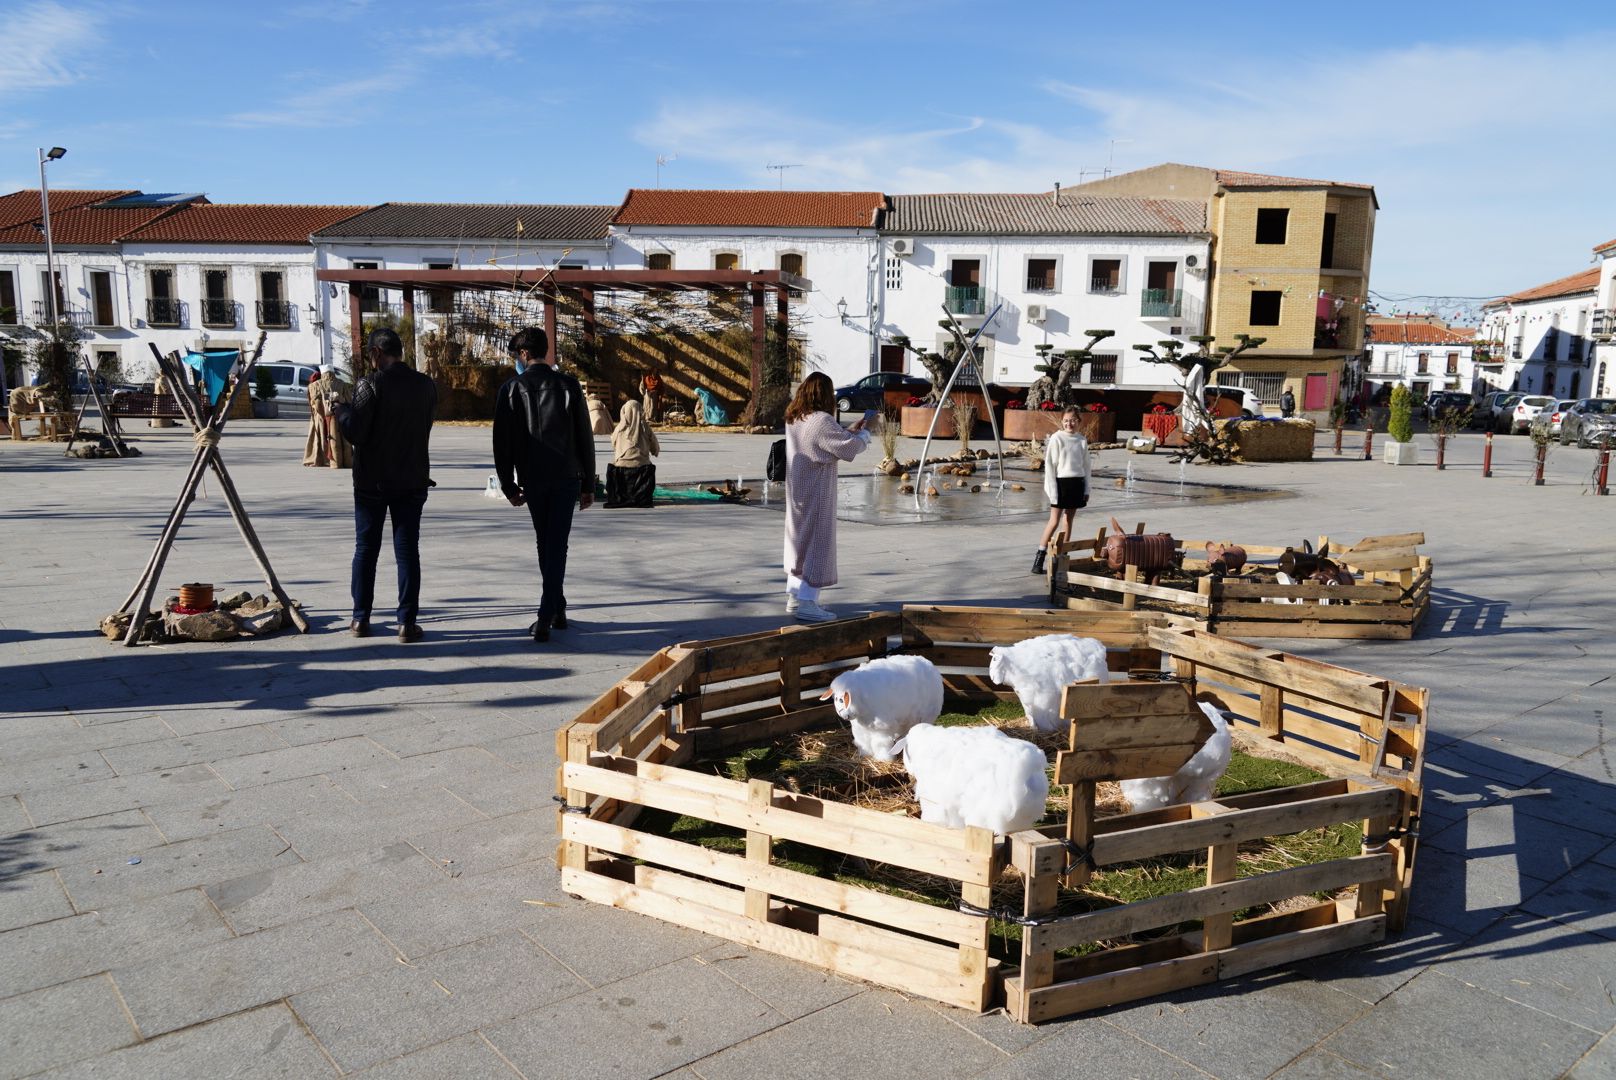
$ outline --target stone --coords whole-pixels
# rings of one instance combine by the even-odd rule
[[[163,617],[164,627],[169,636],[183,640],[214,642],[236,640],[240,635],[240,630],[234,618],[229,612],[215,610],[192,615],[180,615],[169,611]]]

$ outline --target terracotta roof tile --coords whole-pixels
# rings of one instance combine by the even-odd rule
[[[1600,268],[1596,266],[1559,279],[1512,294],[1486,304],[1483,308],[1492,308],[1512,303],[1533,301],[1596,291],[1600,277]]]
[[[1443,344],[1464,345],[1474,344],[1475,329],[1458,329],[1418,322],[1378,322],[1370,325],[1371,342],[1381,344],[1398,343],[1439,345]]]
[[[858,192],[723,190],[631,189],[611,222],[620,225],[732,226],[856,228],[876,226],[887,201],[884,193],[871,191]]]
[[[1614,248],[1616,248],[1616,238],[1599,245],[1593,249],[1595,253],[1602,253]]]
[[[1130,235],[1195,234],[1206,230],[1206,207],[1200,201],[1096,197],[1069,191],[1062,195],[1058,206],[1050,194],[970,194],[894,195],[882,231],[900,234],[1073,235]]]
[[[0,196],[0,230],[42,219],[41,201],[38,190],[24,190]],[[57,214],[78,207],[133,193],[131,189],[101,190],[60,189],[50,191],[52,208],[53,230]]]
[[[104,210],[93,205],[76,207],[59,213],[53,204],[51,214],[52,239],[55,247],[114,245],[137,229],[177,209],[171,206],[157,207],[147,206]],[[38,218],[0,230],[0,244],[44,245],[42,226]]]
[[[1299,178],[1230,170],[1216,170],[1217,182],[1224,187],[1331,187],[1354,188],[1372,191],[1373,185],[1361,183]]]
[[[585,240],[604,238],[615,207],[608,205],[385,203],[315,231],[321,238],[364,237],[470,239]],[[522,223],[520,234],[515,227]]]
[[[307,244],[312,233],[364,211],[365,206],[238,204],[202,204],[189,206],[133,231],[124,239],[137,242]]]

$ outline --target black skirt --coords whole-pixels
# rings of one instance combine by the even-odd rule
[[[651,464],[629,468],[623,468],[608,463],[606,477],[606,508],[648,508],[653,506],[653,491],[655,487],[655,466]]]
[[[1075,510],[1085,507],[1088,503],[1088,492],[1086,479],[1082,477],[1056,477],[1057,499],[1053,506],[1058,509],[1067,510]]]

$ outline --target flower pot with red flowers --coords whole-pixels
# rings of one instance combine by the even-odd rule
[[[1022,402],[1020,407],[1007,407],[1004,416],[1004,438],[1011,442],[1042,441],[1051,433],[1060,428],[1062,411],[1057,407],[1043,408],[1027,410]]]

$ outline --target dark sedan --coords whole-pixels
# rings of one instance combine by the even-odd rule
[[[889,406],[901,406],[909,396],[923,397],[931,391],[931,383],[926,379],[895,372],[877,372],[864,377],[853,384],[835,389],[836,407],[839,412],[882,410]]]

